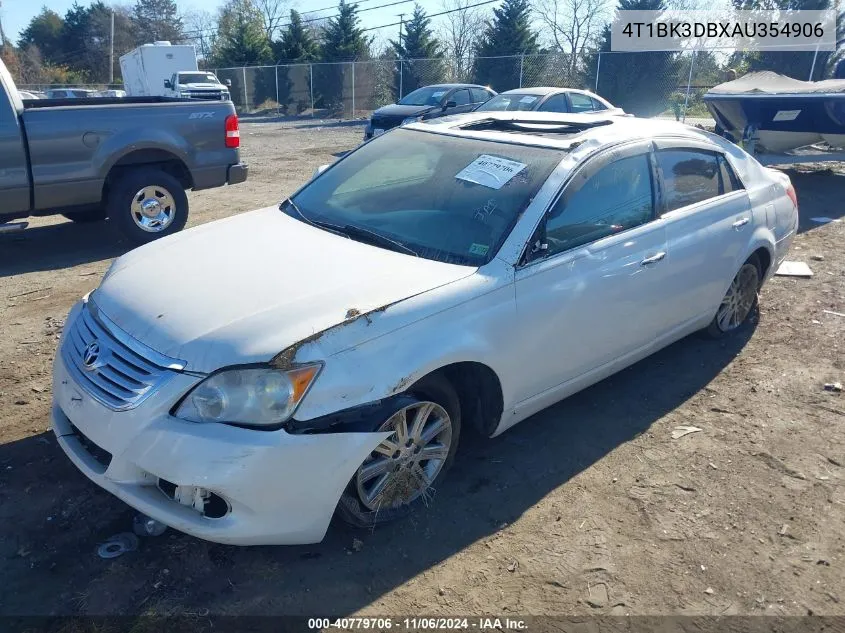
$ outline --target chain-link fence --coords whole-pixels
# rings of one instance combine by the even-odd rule
[[[525,87],[550,86],[589,89],[627,111],[640,116],[709,117],[702,96],[711,87],[725,81],[724,65],[729,57],[710,52],[685,53],[663,52],[607,52],[578,57],[561,53],[496,57],[384,60],[227,68],[213,70],[221,81],[229,81],[232,100],[239,112],[349,119],[367,116],[375,109],[397,101],[419,87],[431,84],[453,82],[487,85],[499,92]],[[772,65],[799,79],[821,78],[823,69],[812,53],[780,53],[763,53],[756,66],[765,68],[770,57]],[[21,86],[22,89],[43,91],[60,86]],[[108,90],[108,86],[83,86],[98,91]]]

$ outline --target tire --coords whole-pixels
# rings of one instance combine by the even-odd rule
[[[713,338],[721,338],[741,330],[753,317],[757,313],[758,303],[758,294],[762,281],[762,272],[760,262],[755,254],[742,265],[732,281],[713,319],[707,328],[706,333]],[[753,287],[753,296],[750,294]]]
[[[61,214],[66,218],[74,222],[83,224],[104,221],[106,218],[106,212],[104,207],[99,207],[94,209],[83,211],[70,212]]]
[[[442,408],[449,417],[451,425],[451,437],[446,456],[427,488],[409,501],[396,506],[396,502],[384,508],[379,500],[376,508],[373,502],[368,503],[361,494],[367,490],[359,484],[359,478],[365,466],[374,464],[377,460],[386,460],[384,454],[374,451],[356,472],[341,497],[337,510],[338,516],[346,523],[357,528],[371,529],[378,525],[402,518],[421,505],[427,505],[432,496],[437,484],[441,483],[454,461],[459,441],[461,426],[460,403],[453,386],[443,377],[434,375],[424,379],[412,387],[407,393],[416,404],[425,403],[433,403]],[[374,421],[373,431],[376,431],[393,419],[392,415],[388,420]],[[401,477],[404,471],[390,473],[390,477]],[[394,434],[386,442],[395,440],[398,436]],[[411,407],[398,405],[400,411]],[[385,492],[389,494],[390,486],[384,486]],[[394,462],[401,462],[401,458],[393,458]],[[430,468],[429,460],[423,468]],[[414,417],[408,417],[409,424],[413,421]],[[431,415],[438,416],[436,408]],[[434,428],[426,424],[423,428]]]
[[[189,210],[187,195],[181,183],[173,176],[159,169],[153,168],[142,168],[125,172],[111,187],[108,197],[108,217],[132,243],[140,245],[182,230],[187,222]]]

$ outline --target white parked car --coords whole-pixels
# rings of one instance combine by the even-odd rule
[[[700,329],[720,337],[744,325],[756,306],[758,289],[784,258],[797,228],[797,201],[788,177],[760,165],[739,148],[710,133],[671,122],[612,117],[513,112],[465,114],[412,124],[372,140],[321,172],[281,205],[213,222],[136,249],[115,261],[98,288],[71,310],[54,367],[53,427],[64,451],[90,479],[148,516],[203,539],[232,544],[295,544],[321,541],[335,512],[360,527],[395,518],[430,498],[455,456],[461,434],[474,430],[492,437],[546,407]]]

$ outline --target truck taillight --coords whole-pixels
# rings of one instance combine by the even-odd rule
[[[225,144],[227,148],[239,148],[240,144],[240,137],[238,115],[229,115],[225,121]]]

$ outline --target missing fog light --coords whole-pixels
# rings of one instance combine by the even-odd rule
[[[206,489],[192,486],[180,486],[163,479],[158,479],[158,489],[170,499],[195,510],[208,519],[217,519],[225,517],[231,509],[227,501],[218,495]]]

